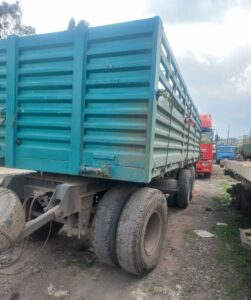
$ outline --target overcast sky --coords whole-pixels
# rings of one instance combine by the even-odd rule
[[[251,36],[250,32],[251,24],[251,0],[98,0],[20,0],[24,15],[24,22],[35,27],[39,33],[63,30],[67,27],[68,21],[73,16],[76,20],[85,19],[93,26],[130,20],[160,15],[165,25],[167,35],[191,95],[201,113],[212,113],[214,124],[221,136],[226,136],[228,124],[230,124],[230,135],[236,137],[248,133],[251,129]]]

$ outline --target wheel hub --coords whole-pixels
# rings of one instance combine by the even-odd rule
[[[144,238],[144,245],[145,253],[148,255],[152,255],[155,251],[158,245],[160,239],[161,233],[161,229],[160,231],[161,225],[161,221],[160,216],[158,212],[154,212],[149,219],[147,224],[146,227]]]

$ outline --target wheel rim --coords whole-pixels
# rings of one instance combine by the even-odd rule
[[[158,212],[154,212],[149,219],[147,224],[146,227],[144,238],[144,248],[146,255],[152,255],[155,251],[159,243],[160,238],[161,234],[161,220],[160,216]]]

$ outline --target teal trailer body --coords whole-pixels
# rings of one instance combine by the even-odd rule
[[[138,182],[150,182],[152,178],[194,162],[199,159],[200,122],[197,110],[190,96],[165,35],[161,19],[156,18],[96,27],[86,27],[82,25],[71,31],[67,31],[22,37],[13,36],[0,40],[0,153],[2,165],[13,168],[29,169],[45,172]]]

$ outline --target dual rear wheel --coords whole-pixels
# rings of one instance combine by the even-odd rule
[[[121,184],[107,191],[98,205],[93,224],[93,244],[96,254],[102,262],[114,266],[119,266],[128,272],[137,275],[141,275],[153,269],[158,263],[165,238],[167,225],[167,202],[163,193],[158,189],[147,187],[139,188],[133,185],[125,184]],[[181,208],[186,208],[191,200],[195,176],[195,171],[193,167],[180,170],[178,178],[178,189],[175,199],[177,206]]]
[[[182,169],[179,174],[178,179],[178,189],[176,199],[178,208],[183,208],[183,209],[188,207],[189,203],[192,193],[192,175],[190,170],[188,169]]]
[[[170,202],[171,206],[176,206],[180,208],[184,209],[188,207],[189,203],[192,199],[193,195],[193,191],[195,182],[195,169],[192,165],[186,169],[181,169],[178,175],[178,190],[172,197]]]
[[[94,221],[94,229],[93,242],[96,253],[100,260],[110,265],[119,265],[125,270],[136,275],[141,275],[154,268],[158,262],[165,238],[167,221],[167,206],[165,197],[160,191],[150,188],[141,188],[136,191],[136,187],[120,185],[108,191],[100,203]]]

